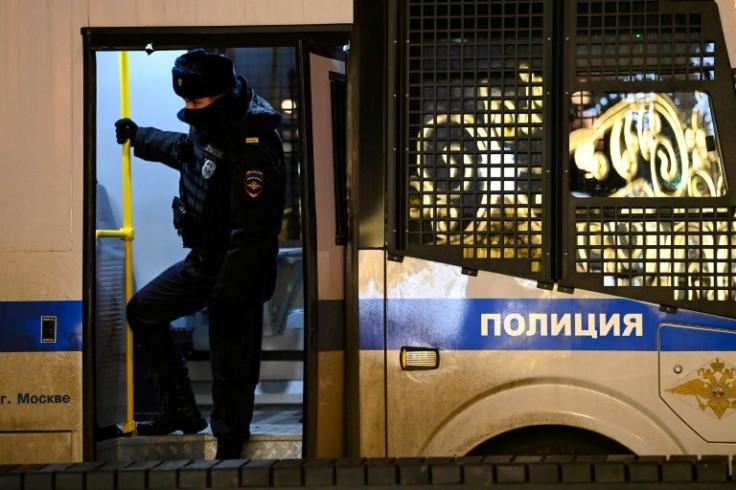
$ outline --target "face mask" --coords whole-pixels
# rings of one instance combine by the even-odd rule
[[[212,127],[225,118],[229,113],[233,100],[233,96],[226,96],[219,99],[210,105],[200,109],[190,109],[184,108],[179,111],[177,115],[178,119],[192,126],[197,130],[208,129]]]
[[[177,115],[178,119],[192,126],[196,129],[203,129],[212,126],[218,119],[219,111],[215,110],[214,104],[201,109],[188,109],[184,108],[179,111]]]

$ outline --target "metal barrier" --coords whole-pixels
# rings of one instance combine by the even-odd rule
[[[4,490],[44,490],[175,489],[300,487],[340,488],[369,486],[373,488],[404,486],[433,488],[482,487],[525,489],[664,489],[673,490],[703,488],[715,490],[736,488],[736,480],[732,479],[730,456],[603,456],[477,456],[454,458],[361,458],[329,460],[185,460],[64,464],[0,466],[0,487]]]

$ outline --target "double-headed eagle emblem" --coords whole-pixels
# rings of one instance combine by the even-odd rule
[[[698,407],[705,412],[709,407],[717,418],[721,419],[728,409],[736,410],[736,384],[734,380],[736,376],[736,368],[727,367],[724,362],[717,358],[707,367],[698,369],[696,378],[691,379],[680,385],[666,389],[667,392],[679,395],[695,397]]]

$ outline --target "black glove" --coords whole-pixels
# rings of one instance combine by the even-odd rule
[[[123,144],[129,139],[132,147],[133,146],[137,131],[138,127],[131,119],[126,118],[117,120],[115,123],[115,131],[117,143]]]

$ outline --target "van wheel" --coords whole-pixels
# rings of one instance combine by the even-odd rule
[[[470,451],[467,455],[587,455],[634,454],[628,448],[609,438],[591,431],[567,426],[544,425],[521,428],[501,434],[480,444]]]

